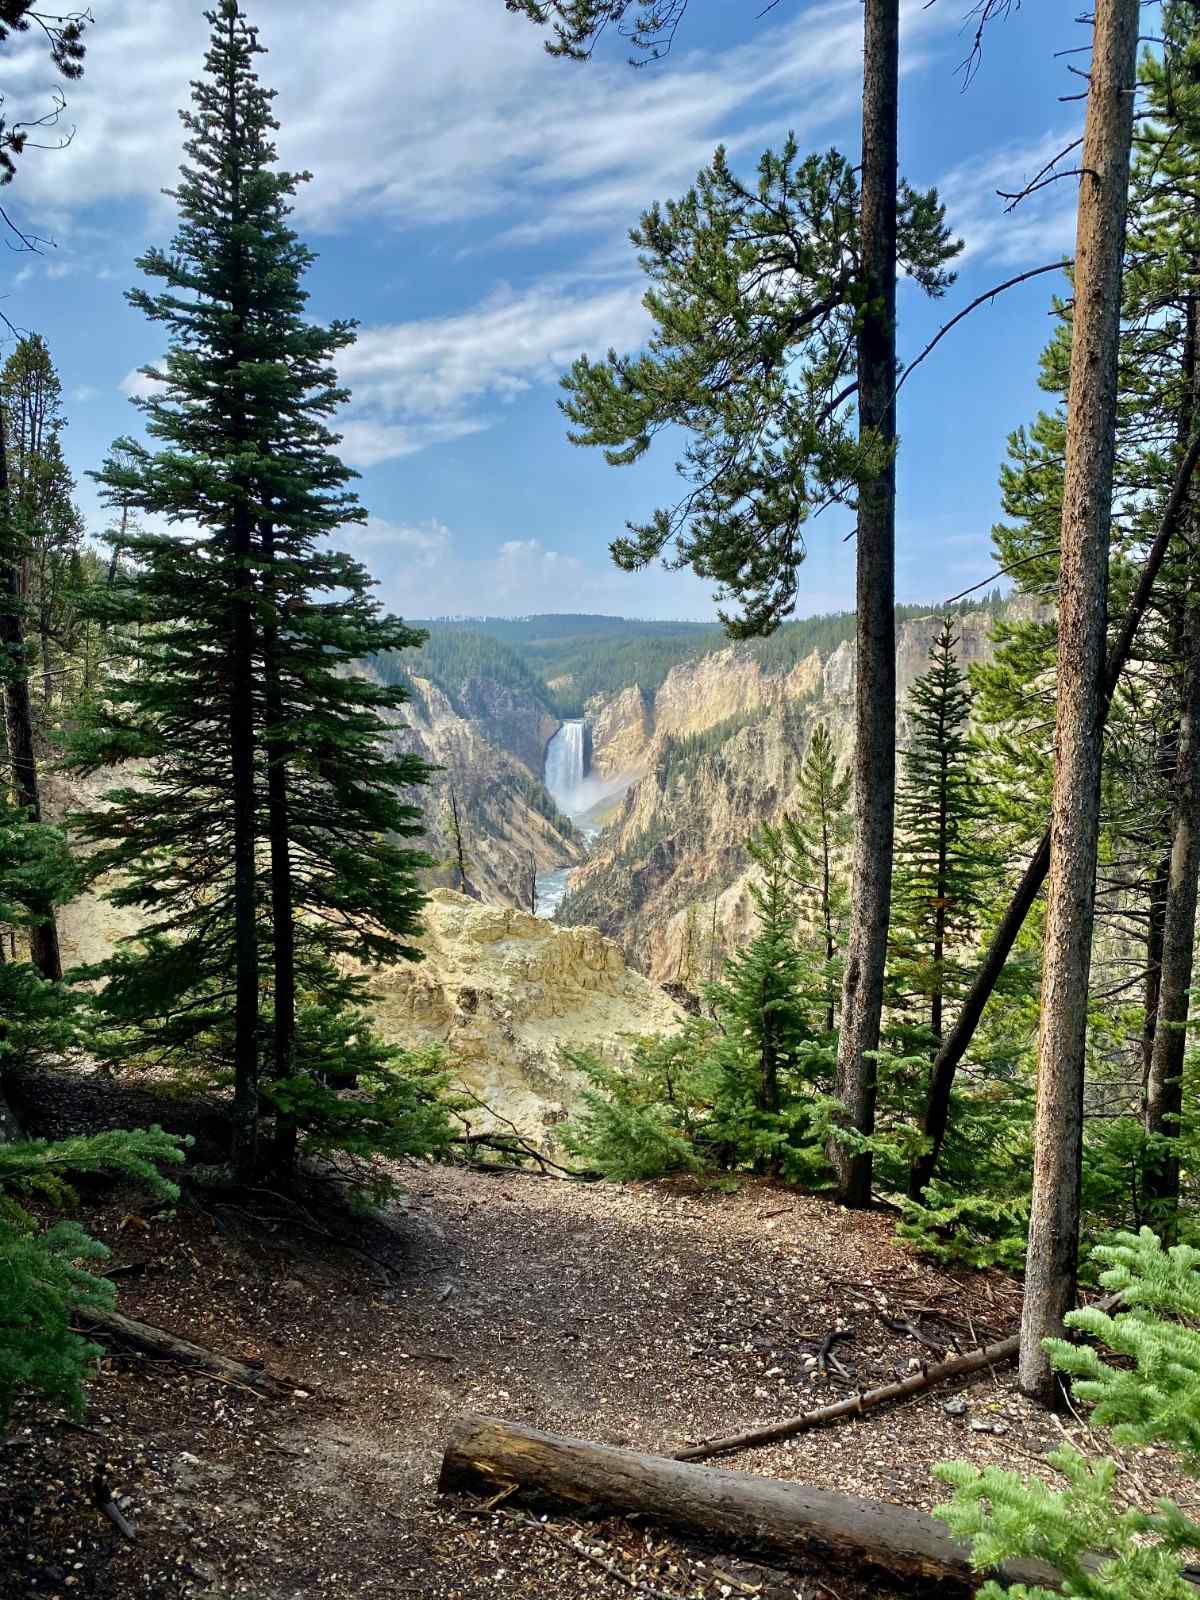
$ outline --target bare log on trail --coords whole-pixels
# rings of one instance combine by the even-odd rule
[[[168,1360],[185,1367],[197,1370],[222,1381],[251,1389],[263,1396],[277,1398],[294,1392],[293,1382],[196,1344],[160,1328],[134,1320],[116,1311],[90,1307],[79,1312],[77,1319],[81,1331],[99,1340],[124,1346],[159,1359]]]
[[[777,1442],[813,1428],[860,1414],[889,1402],[905,1399],[940,1384],[1017,1360],[1021,1336],[1017,1333],[977,1350],[958,1355],[934,1365],[923,1366],[906,1377],[876,1388],[851,1395],[830,1404],[766,1425],[750,1428],[736,1434],[703,1442],[677,1453],[674,1459],[684,1462],[693,1462]],[[1119,1293],[1097,1303],[1097,1310],[1112,1311],[1121,1302]]]
[[[684,1464],[679,1461],[542,1433],[493,1419],[470,1415],[453,1425],[446,1445],[439,1483],[440,1492],[487,1492],[515,1486],[571,1502],[651,1515],[683,1530],[732,1542],[744,1542],[788,1556],[825,1557],[850,1566],[879,1568],[909,1581],[936,1585],[939,1593],[977,1588],[984,1576],[971,1568],[967,1547],[955,1540],[940,1520],[910,1509],[753,1475]],[[1005,1581],[1056,1586],[1056,1573],[1037,1562],[1012,1562],[1000,1570]]]

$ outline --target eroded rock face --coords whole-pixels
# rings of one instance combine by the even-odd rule
[[[653,706],[637,685],[631,685],[609,699],[598,699],[588,706],[589,725],[591,733],[593,770],[606,779],[643,770],[654,732]]]
[[[410,795],[423,815],[424,835],[415,843],[439,863],[430,880],[444,884],[456,880],[452,863],[456,852],[450,824],[449,791],[453,788],[463,827],[469,881],[483,899],[516,906],[527,902],[530,865],[538,872],[579,863],[585,856],[582,838],[555,811],[538,775],[535,779],[526,764],[500,742],[491,725],[460,714],[446,693],[432,682],[414,676],[412,701],[388,715],[395,726],[397,746],[419,754],[436,767],[428,785]],[[530,752],[541,748],[542,732],[558,727],[554,720],[531,712],[524,729]],[[493,685],[502,697],[507,691]]]
[[[580,1080],[558,1060],[563,1045],[589,1046],[610,1054],[623,1052],[632,1037],[669,1031],[679,1026],[684,1012],[653,983],[628,967],[619,947],[593,927],[562,927],[511,908],[483,905],[441,888],[431,895],[420,945],[426,959],[418,963],[400,963],[372,977],[373,1020],[386,1039],[403,1046],[423,1041],[445,1044],[464,1087],[531,1136],[543,1140],[577,1101]]]
[[[529,695],[485,677],[472,676],[453,686],[454,708],[459,715],[486,730],[489,740],[520,760],[536,780],[541,781],[546,745],[561,724]]]
[[[744,647],[737,646],[673,667],[638,724],[625,692],[596,714],[595,727],[606,729],[596,748],[619,754],[638,774],[586,865],[574,872],[558,917],[595,925],[620,943],[630,960],[657,980],[696,985],[718,970],[722,955],[743,943],[753,927],[752,875],[744,841],[756,828],[795,807],[800,766],[815,722],[826,722],[843,762],[849,759],[854,719],[855,646],[844,642],[823,659],[816,652],[786,672],[771,673]],[[941,619],[934,615],[902,622],[897,631],[897,691],[900,708],[915,678],[927,670],[929,650]],[[964,665],[991,658],[990,616],[971,613],[958,620],[959,660]],[[692,752],[671,742],[709,733],[711,744]],[[899,732],[902,744],[908,731],[902,709]],[[605,753],[606,771],[616,770],[616,758]]]

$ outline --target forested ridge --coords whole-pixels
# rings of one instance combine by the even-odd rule
[[[442,619],[414,624],[428,635],[420,650],[391,658],[380,666],[386,674],[405,668],[449,688],[472,677],[489,677],[506,686],[532,694],[558,717],[581,717],[592,700],[635,687],[651,698],[672,668],[729,647],[728,638],[719,626],[678,622],[564,615],[521,619]],[[824,657],[854,637],[855,612],[842,612],[788,621],[766,637],[749,639],[742,648],[768,672],[785,673],[815,652]],[[966,610],[996,611],[1003,602],[999,587],[982,600],[970,599],[959,604]],[[894,609],[897,623],[926,615],[937,607],[932,599],[929,605],[901,604]]]
[[[128,267],[127,307],[162,353],[122,381],[129,420],[77,475],[65,433],[86,391],[63,380],[69,325],[7,326],[0,390],[0,1484],[0,1596],[637,1595],[663,1600],[980,1591],[987,1600],[1183,1600],[1200,1582],[1200,1158],[1195,1011],[1200,838],[1200,0],[1165,0],[1150,32],[1136,0],[1100,0],[1070,69],[1074,138],[1007,202],[1070,183],[1075,251],[962,300],[955,274],[968,257],[947,197],[902,176],[899,0],[864,0],[859,144],[808,150],[785,128],[758,158],[722,145],[676,197],[647,201],[631,232],[643,342],[577,356],[560,383],[567,439],[618,471],[674,452],[609,548],[624,573],[686,568],[713,595],[718,623],[566,614],[407,620],[385,602],[400,572],[470,574],[444,525],[379,518],[351,461],[390,461],[472,437],[464,398],[523,394],[536,371],[468,382],[403,323],[367,330],[314,300],[312,175],[280,161],[303,112],[269,86],[271,59],[244,0],[214,0],[181,118],[179,171]],[[1054,272],[1036,415],[1011,419],[988,576],[922,604],[896,602],[907,533],[905,382],[996,295]],[[78,135],[61,120],[81,79],[117,101],[102,17],[0,0],[0,55],[14,82],[55,84],[38,115],[0,95],[0,187],[62,157]],[[511,26],[589,81],[615,34],[636,63],[669,73],[695,13],[628,0],[506,0]],[[834,508],[854,545],[854,609],[801,618],[807,556]],[[575,570],[531,537],[502,543],[484,578]],[[386,348],[403,352],[385,419],[362,425],[348,379],[369,390]],[[430,445],[395,395],[414,388],[421,361],[446,435]],[[964,88],[1014,7],[989,2],[972,14]],[[911,358],[897,335],[916,300],[948,303],[941,329]],[[547,743],[563,730],[562,816],[542,780]],[[572,870],[560,920],[546,917],[545,880]],[[15,251],[46,247],[0,206]]]

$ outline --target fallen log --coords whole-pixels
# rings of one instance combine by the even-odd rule
[[[705,1441],[676,1453],[673,1459],[684,1462],[693,1462],[777,1442],[813,1428],[862,1413],[891,1401],[904,1399],[940,1384],[1016,1360],[1019,1354],[1020,1338],[1019,1332],[977,1350],[958,1355],[935,1365],[923,1366],[906,1377],[868,1391],[862,1391],[821,1407],[765,1425],[753,1427],[732,1435]],[[1117,1294],[1098,1302],[1097,1309],[1108,1312],[1120,1303],[1121,1296]]]
[[[292,1393],[295,1386],[291,1381],[196,1344],[160,1328],[131,1319],[116,1311],[89,1306],[77,1314],[77,1323],[81,1330],[96,1339],[119,1344],[146,1354],[206,1373],[221,1380],[250,1388],[262,1395],[274,1398]]]
[[[906,1581],[970,1590],[985,1581],[971,1566],[967,1547],[954,1539],[939,1519],[911,1509],[758,1476],[684,1464],[678,1461],[543,1433],[490,1418],[469,1416],[454,1424],[447,1441],[439,1481],[439,1492],[490,1492],[513,1485],[561,1500],[651,1515],[684,1530],[732,1542],[743,1542],[790,1557],[827,1558],[844,1565],[881,1569]],[[1007,1563],[997,1574],[1005,1581],[1057,1586],[1057,1574],[1039,1562]]]

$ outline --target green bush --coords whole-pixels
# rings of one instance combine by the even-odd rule
[[[1061,1594],[1081,1600],[1189,1600],[1196,1592],[1182,1572],[1200,1553],[1200,1528],[1172,1500],[1159,1500],[1154,1509],[1131,1509],[1117,1486],[1118,1464],[1110,1459],[1091,1461],[1066,1447],[1046,1456],[1066,1485],[1059,1490],[1004,1469],[951,1461],[935,1468],[935,1475],[954,1489],[954,1500],[937,1510],[956,1535],[971,1541],[973,1565],[984,1571],[1016,1557],[1046,1562],[1061,1576]],[[1092,1422],[1110,1430],[1115,1443],[1128,1446],[1167,1445],[1177,1452],[1181,1469],[1196,1477],[1200,1468],[1200,1251],[1184,1245],[1165,1250],[1149,1228],[1119,1235],[1093,1252],[1104,1288],[1122,1293],[1122,1310],[1113,1316],[1091,1307],[1068,1314],[1066,1322],[1121,1360],[1111,1365],[1094,1347],[1046,1340],[1055,1367],[1071,1378],[1076,1400],[1093,1405]],[[1052,1600],[1049,1589],[988,1583],[980,1592],[982,1600]],[[1098,1565],[1084,1558],[1099,1554]]]
[[[138,1182],[165,1201],[177,1197],[177,1189],[160,1175],[159,1165],[183,1161],[179,1139],[157,1129],[109,1132],[50,1143],[40,1141],[0,1144],[0,1382],[0,1424],[5,1423],[17,1393],[31,1390],[78,1413],[84,1405],[84,1382],[100,1349],[71,1329],[71,1316],[80,1308],[112,1306],[113,1285],[93,1270],[109,1253],[72,1219],[43,1226],[22,1201],[39,1198],[61,1208],[74,1202],[67,1178],[71,1174],[107,1173]]]

